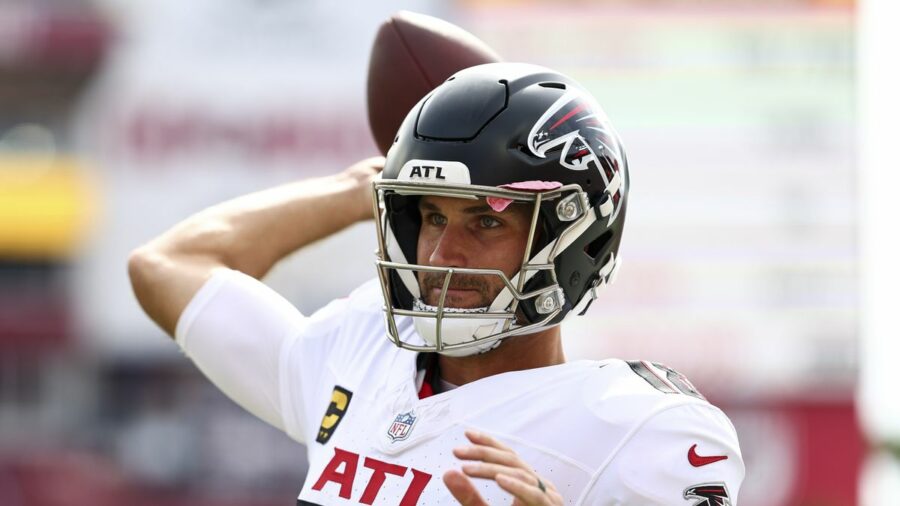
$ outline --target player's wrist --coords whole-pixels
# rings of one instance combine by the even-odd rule
[[[376,157],[363,160],[351,166],[335,176],[336,182],[346,190],[349,210],[355,222],[372,220],[374,216],[373,203],[372,183],[381,171],[384,161],[384,157]]]
[[[371,183],[352,175],[344,173],[340,173],[331,177],[331,181],[334,186],[332,197],[339,199],[343,216],[348,218],[345,225],[368,220],[372,218],[373,214],[372,208]]]

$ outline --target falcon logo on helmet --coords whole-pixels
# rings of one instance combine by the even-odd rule
[[[731,502],[724,483],[707,483],[705,484],[695,485],[688,488],[684,491],[683,495],[685,499],[701,499],[693,504],[692,506],[731,506]]]
[[[537,157],[546,158],[551,150],[561,147],[559,157],[559,163],[568,169],[580,171],[592,168],[598,171],[612,198],[614,207],[610,220],[614,220],[620,208],[621,195],[624,190],[620,175],[622,156],[618,149],[619,143],[614,132],[609,127],[605,117],[598,117],[602,112],[587,95],[579,91],[570,91],[559,98],[536,122],[528,136],[528,147]]]

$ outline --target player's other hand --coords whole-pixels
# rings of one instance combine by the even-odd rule
[[[487,502],[479,494],[471,478],[491,479],[514,497],[513,506],[549,505],[550,506],[563,505],[564,501],[552,483],[540,477],[511,449],[490,436],[473,430],[466,430],[466,436],[473,445],[454,449],[454,456],[470,462],[464,464],[461,470],[451,470],[444,474],[443,481],[456,500],[463,506],[487,506]]]
[[[378,156],[359,161],[342,171],[338,177],[349,180],[358,185],[359,197],[356,199],[359,205],[353,210],[359,218],[360,221],[373,218],[373,204],[372,183],[382,171],[384,166],[385,160],[384,156]]]

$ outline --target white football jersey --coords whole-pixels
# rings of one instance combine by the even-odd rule
[[[220,270],[203,286],[179,319],[175,337],[187,354],[214,383],[243,407],[307,445],[310,467],[297,504],[332,505],[375,504],[380,505],[457,504],[442,482],[442,474],[464,464],[452,454],[453,448],[470,444],[463,433],[471,428],[490,434],[515,450],[540,476],[553,483],[568,504],[603,505],[734,505],[745,472],[735,430],[726,416],[700,396],[683,376],[658,364],[623,360],[583,361],[495,375],[420,400],[417,387],[417,354],[396,347],[386,339],[380,288],[373,280],[307,318],[265,284],[235,271]],[[511,504],[511,496],[490,480],[474,480],[488,504]],[[411,320],[400,324],[405,340],[416,340]]]

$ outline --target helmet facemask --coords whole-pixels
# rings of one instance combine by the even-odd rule
[[[492,350],[503,338],[534,333],[559,323],[576,301],[567,301],[558,279],[554,263],[558,255],[597,221],[595,210],[589,206],[587,196],[578,185],[565,185],[549,191],[536,192],[472,185],[384,180],[374,184],[374,200],[379,221],[377,229],[379,246],[376,263],[386,304],[385,313],[388,336],[397,346],[415,351],[436,352],[452,356],[464,356]],[[416,252],[421,221],[417,201],[427,195],[468,199],[500,199],[529,206],[531,219],[522,260],[517,272],[510,278],[502,270],[432,266],[417,263]],[[503,287],[487,307],[472,309],[452,308],[447,303],[447,295],[455,276],[483,276],[498,280]],[[420,292],[420,277],[426,273],[440,274],[441,293],[433,305],[426,304]],[[398,329],[398,318],[411,317],[422,343],[404,341]],[[610,273],[616,259],[610,258]]]

